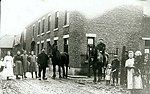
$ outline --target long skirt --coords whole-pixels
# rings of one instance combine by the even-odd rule
[[[22,62],[20,61],[16,61],[15,63],[14,74],[17,75],[21,75],[22,77],[23,73],[23,69]]]
[[[38,66],[37,62],[30,62],[30,72],[37,72],[38,67],[36,66]]]
[[[4,69],[3,75],[6,77],[13,77],[14,75],[13,71],[13,67],[12,62],[7,62],[6,67]]]

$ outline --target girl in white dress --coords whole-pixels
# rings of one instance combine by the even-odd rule
[[[11,80],[10,79],[9,77],[13,77],[14,76],[13,71],[13,57],[9,55],[11,54],[10,51],[8,51],[6,56],[4,58],[4,62],[5,66],[4,71],[4,76],[7,77],[7,80]]]

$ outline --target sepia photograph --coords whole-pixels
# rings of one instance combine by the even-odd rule
[[[150,0],[0,0],[0,94],[150,94]]]

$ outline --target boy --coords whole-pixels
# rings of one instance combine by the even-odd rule
[[[120,62],[117,55],[114,55],[114,61],[113,59],[111,66],[112,64],[112,72],[113,84],[111,85],[115,86],[115,79],[116,81],[116,85],[118,85],[118,75],[120,66]]]

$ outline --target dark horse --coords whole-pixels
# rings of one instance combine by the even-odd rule
[[[51,61],[52,59],[53,71],[53,78],[57,77],[56,76],[56,65],[58,65],[59,77],[60,79],[61,77],[61,68],[62,66],[63,74],[63,78],[67,77],[65,78],[67,78],[68,74],[68,69],[69,61],[69,57],[68,53],[64,52],[61,52],[61,54],[57,48],[57,45],[54,44],[51,48],[51,59],[52,57]],[[65,74],[65,70],[64,66],[66,66],[66,72]]]
[[[92,65],[94,76],[94,81],[92,82],[96,82],[97,80],[96,76],[97,72],[98,69],[98,82],[100,82],[102,78],[103,75],[102,70],[103,68],[104,70],[104,79],[105,77],[105,66],[107,66],[107,65],[106,62],[107,64],[106,59],[104,63],[103,61],[104,59],[103,58],[107,59],[106,54],[105,57],[103,57],[102,52],[98,50],[94,45],[92,49],[93,58]]]

